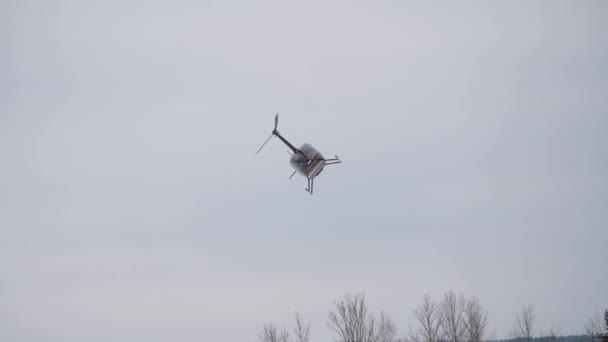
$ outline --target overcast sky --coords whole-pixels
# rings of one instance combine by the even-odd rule
[[[498,339],[507,335],[518,309],[526,303],[536,306],[539,330],[559,329],[566,334],[582,333],[585,321],[608,306],[608,176],[608,1],[524,1],[484,2],[322,1],[295,2],[4,0],[0,6],[0,341],[253,341],[266,322],[290,326],[295,309],[312,322],[312,341],[331,341],[333,337],[325,322],[333,301],[347,292],[365,292],[372,311],[387,310],[404,334],[414,322],[412,312],[426,293],[438,298],[449,290],[477,297],[488,308],[490,329]],[[328,157],[338,154],[344,163],[328,167],[316,181],[314,197],[305,193],[306,179],[291,174],[286,147],[276,138],[256,157],[255,151],[271,132],[274,113],[280,112],[279,131],[296,145],[309,142]]]

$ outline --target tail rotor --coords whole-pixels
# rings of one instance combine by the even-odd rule
[[[275,123],[274,128],[271,135],[262,145],[257,151],[256,154],[258,154],[268,142],[273,136],[279,133],[277,129],[278,125],[278,112],[275,116]]]
[[[274,132],[262,145],[257,151],[256,154],[258,154],[263,148],[266,144],[274,135]]]

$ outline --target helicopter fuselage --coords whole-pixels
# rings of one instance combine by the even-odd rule
[[[320,174],[324,167],[325,167],[326,161],[322,154],[312,146],[309,144],[305,143],[291,156],[290,161],[291,166],[299,173],[304,176],[310,179],[315,177]]]

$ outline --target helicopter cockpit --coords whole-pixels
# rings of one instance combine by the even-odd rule
[[[294,169],[307,177],[313,177],[317,175],[322,169],[325,164],[324,158],[321,153],[309,144],[303,144],[296,153],[294,153],[290,159],[290,163]]]

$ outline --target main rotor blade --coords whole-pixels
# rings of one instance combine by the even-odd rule
[[[262,145],[257,151],[256,154],[258,154],[266,144],[274,135],[275,134],[271,134],[271,135]]]
[[[279,116],[278,112],[275,116],[275,122],[274,131],[277,131],[278,123],[278,114]]]

